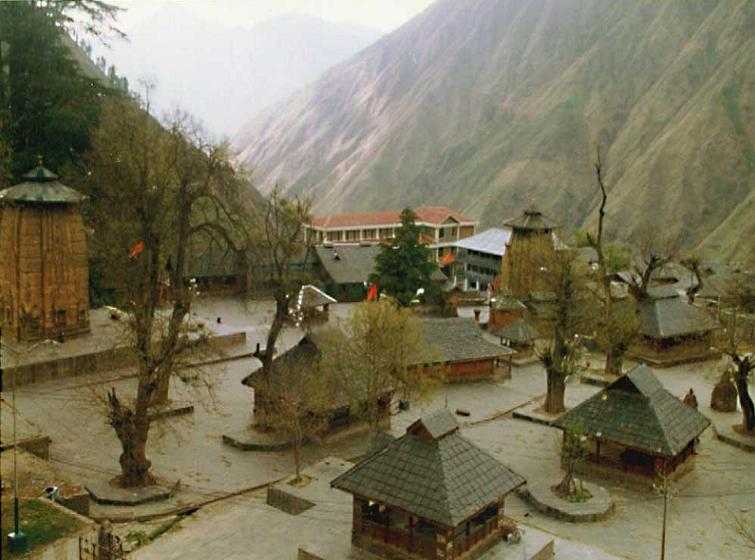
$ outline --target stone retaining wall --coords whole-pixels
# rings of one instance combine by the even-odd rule
[[[48,436],[39,436],[18,441],[17,443],[18,447],[23,450],[44,460],[49,460],[50,454],[49,450],[51,443],[51,438]],[[13,448],[16,444],[12,442],[10,443],[0,445],[0,453],[4,452]]]
[[[114,370],[134,365],[135,361],[131,349],[124,347],[116,347],[110,349],[51,360],[26,364],[5,370],[4,386],[12,386],[13,381],[10,377],[15,375],[16,387],[56,379],[75,377],[107,370]],[[218,335],[210,338],[209,344],[218,349],[244,343],[246,339],[246,332],[240,332],[224,335]],[[208,360],[209,364],[218,360]]]

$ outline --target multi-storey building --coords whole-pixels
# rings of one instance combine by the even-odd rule
[[[353,244],[378,243],[394,238],[397,230],[401,227],[400,211],[384,211],[378,212],[337,214],[313,218],[306,230],[306,240],[312,244]],[[456,249],[454,245],[458,240],[474,235],[478,223],[447,207],[419,207],[414,210],[417,216],[416,223],[420,228],[422,241],[432,248],[436,259],[441,262],[448,255],[453,255]]]

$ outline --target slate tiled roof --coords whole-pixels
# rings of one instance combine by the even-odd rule
[[[669,297],[651,297],[637,302],[638,316],[640,327],[640,333],[651,338],[667,338],[707,332],[717,328],[717,323],[706,311],[689,303],[677,295]]]
[[[461,436],[454,417],[444,409],[420,421],[426,424],[441,426],[438,437],[424,437],[407,433],[332,481],[331,486],[338,489],[399,508],[419,517],[449,527],[455,527],[484,508],[525,483],[525,479]]]
[[[510,241],[511,233],[511,229],[495,228],[491,228],[484,231],[458,241],[453,244],[456,247],[496,256],[502,257],[505,253],[506,249],[506,244]]]
[[[488,330],[495,336],[507,339],[515,343],[522,344],[529,343],[536,339],[539,335],[536,329],[530,325],[528,321],[523,318],[519,318],[507,326],[499,328],[492,328]]]
[[[14,202],[49,204],[76,204],[81,202],[86,198],[82,194],[58,181],[58,176],[42,166],[39,166],[22,176],[26,181],[0,191],[0,203],[5,201]]]
[[[375,269],[375,260],[380,250],[380,245],[363,246],[359,245],[339,245],[334,247],[316,246],[315,250],[319,260],[327,275],[337,284],[357,284],[366,282]]]
[[[420,319],[425,343],[428,348],[432,361],[436,363],[449,363],[496,358],[513,353],[510,349],[493,343],[484,338],[482,331],[473,318],[428,318]]]
[[[333,246],[315,246],[315,252],[327,275],[337,284],[358,284],[367,282],[369,277],[375,270],[375,260],[381,249],[381,245],[337,245]],[[445,283],[449,279],[436,267],[431,274],[431,280],[440,283]]]
[[[564,414],[554,422],[555,426],[564,429],[581,429],[591,435],[652,454],[671,458],[683,450],[689,442],[696,438],[710,425],[710,421],[696,410],[684,404],[665,389],[646,365],[639,365],[600,392]]]
[[[320,353],[317,342],[317,335],[314,333],[308,333],[294,346],[285,352],[274,358],[273,363],[273,371],[278,368],[294,369],[305,365],[319,359]],[[242,384],[253,387],[262,381],[262,366],[252,372],[242,380]]]
[[[355,213],[344,213],[312,218],[312,226],[325,229],[334,228],[343,228],[363,226],[396,225],[401,223],[401,211],[386,211]],[[417,217],[415,222],[439,225],[450,219],[462,223],[475,223],[473,220],[450,208],[442,206],[435,207],[419,207],[413,210]]]

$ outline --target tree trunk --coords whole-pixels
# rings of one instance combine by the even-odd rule
[[[277,293],[275,297],[276,307],[274,318],[270,330],[268,334],[266,346],[263,357],[262,362],[263,371],[265,375],[269,375],[272,370],[272,364],[274,357],[277,340],[288,316],[288,296],[284,293]]]
[[[737,360],[737,367],[736,384],[743,415],[743,427],[746,432],[752,432],[755,428],[755,406],[752,399],[749,394],[748,389],[748,377],[752,367],[747,358]]]
[[[299,482],[301,479],[301,437],[295,436],[293,444],[293,455],[295,466],[295,482]]]
[[[547,376],[547,393],[544,408],[545,412],[549,414],[559,414],[565,410],[565,381],[563,375],[552,367],[546,370]]]
[[[136,411],[122,405],[114,390],[108,394],[109,420],[121,444],[122,452],[119,458],[121,469],[121,474],[119,478],[120,485],[124,487],[140,487],[155,483],[154,479],[150,473],[151,464],[146,455],[146,449],[149,427],[149,422],[146,412],[146,407],[141,407],[137,404]]]
[[[158,382],[157,387],[155,391],[154,396],[151,402],[150,406],[154,407],[159,406],[166,405],[169,400],[169,396],[170,380],[171,376],[163,376]]]

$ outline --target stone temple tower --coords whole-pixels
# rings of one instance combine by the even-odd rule
[[[553,232],[555,225],[536,209],[532,208],[526,210],[521,216],[503,224],[511,228],[512,232],[502,263],[501,276],[501,286],[512,296],[519,299],[525,298],[533,293],[548,290],[544,280],[548,264],[551,259],[555,249],[553,237]]]
[[[58,181],[58,176],[43,167],[40,162],[39,166],[23,176],[24,182],[0,191],[0,321],[4,334],[21,341],[65,337],[89,331],[88,259],[86,235],[80,210],[84,196]]]

